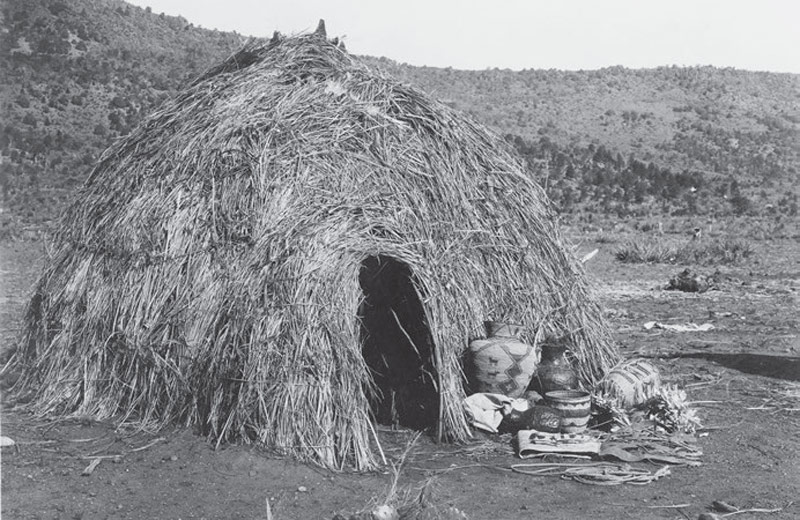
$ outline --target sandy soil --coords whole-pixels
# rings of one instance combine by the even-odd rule
[[[587,265],[624,355],[646,356],[659,366],[665,379],[685,387],[699,407],[705,427],[698,441],[704,452],[702,467],[673,467],[667,477],[645,486],[592,486],[550,477],[535,477],[509,472],[516,460],[507,437],[478,436],[469,446],[438,446],[423,436],[415,445],[404,464],[399,485],[412,492],[432,479],[433,501],[458,507],[473,519],[545,518],[552,520],[583,518],[606,519],[636,518],[673,519],[696,518],[718,499],[742,508],[785,508],[776,514],[738,513],[735,520],[754,518],[800,518],[800,480],[800,247],[794,242],[757,242],[758,257],[741,266],[720,268],[723,280],[718,289],[699,295],[663,291],[659,289],[682,266],[620,264],[612,258],[616,243],[584,241],[579,245],[579,254],[600,247],[600,253]],[[2,517],[23,519],[184,518],[267,518],[265,501],[269,499],[274,519],[331,518],[336,512],[354,512],[385,496],[393,475],[388,471],[365,474],[335,474],[278,457],[251,446],[225,446],[217,450],[189,430],[138,433],[124,426],[77,420],[58,421],[36,420],[4,407],[2,414],[2,434],[17,440],[17,447],[2,449]],[[18,323],[42,247],[29,244],[1,244],[0,249],[0,340],[6,353]],[[642,328],[644,322],[653,320],[668,323],[713,323],[715,330],[703,333],[675,333]],[[414,432],[381,430],[389,461],[398,461]],[[105,456],[89,477],[80,475],[93,456]]]

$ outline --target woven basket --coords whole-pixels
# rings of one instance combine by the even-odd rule
[[[534,346],[523,342],[517,337],[522,330],[522,326],[493,322],[486,322],[488,338],[475,340],[470,343],[469,350],[471,355],[472,371],[472,388],[477,392],[499,393],[513,398],[520,397],[526,390],[535,371],[537,362]]]
[[[631,407],[643,402],[656,391],[660,388],[661,382],[660,375],[657,368],[647,361],[640,359],[631,359],[620,363],[607,373],[599,384],[599,389],[605,394],[616,399],[623,407]]]
[[[559,390],[546,393],[544,398],[547,405],[554,409],[562,413],[561,428],[561,432],[566,433],[580,433],[586,429],[590,418],[591,406],[591,397],[588,392],[573,390]]]

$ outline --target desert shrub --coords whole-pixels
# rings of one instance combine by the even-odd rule
[[[678,263],[723,264],[732,264],[748,258],[754,254],[755,250],[750,242],[740,239],[718,239],[706,242],[700,241],[691,242],[676,250],[676,258]]]
[[[659,242],[644,243],[638,242],[628,242],[615,252],[615,258],[624,263],[659,263],[682,264],[734,264],[749,258],[754,254],[755,250],[750,242],[739,239],[717,239],[709,241],[693,241],[680,246],[672,246]]]
[[[632,242],[628,242],[616,251],[615,255],[618,260],[624,263],[674,263],[675,249],[665,244],[656,242],[650,243]]]

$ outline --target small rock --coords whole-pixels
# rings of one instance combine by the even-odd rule
[[[251,477],[255,477],[257,474],[258,473],[254,470],[250,470],[249,472],[249,476]]]
[[[176,455],[172,455],[169,460],[173,462],[178,460],[178,457]]]
[[[298,492],[304,493],[308,491],[308,489],[304,486],[300,486],[297,488]]]

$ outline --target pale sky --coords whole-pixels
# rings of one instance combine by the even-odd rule
[[[271,36],[275,29],[286,35],[314,30],[319,18],[325,19],[329,37],[343,36],[350,53],[384,57],[411,64],[462,69],[508,68],[513,69],[594,69],[616,65],[637,68],[665,65],[735,67],[739,69],[800,73],[800,0],[453,0],[409,0],[388,2],[371,0],[128,0],[135,5],[150,6],[154,12],[182,16],[196,25],[253,36]]]

